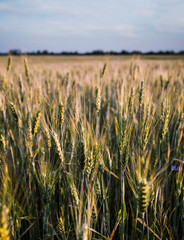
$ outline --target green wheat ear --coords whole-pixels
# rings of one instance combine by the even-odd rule
[[[128,163],[129,155],[129,151],[127,146],[125,145],[122,151],[121,153],[120,151],[120,158],[121,170],[124,174],[124,172],[126,169]]]
[[[12,58],[10,57],[8,57],[7,72],[10,70],[11,66]]]
[[[25,57],[24,61],[25,71],[25,75],[27,79],[29,85],[30,81],[30,74],[28,65],[27,60]]]
[[[120,140],[119,146],[120,152],[122,152],[125,146],[127,138],[127,120],[126,116],[124,116],[123,121],[122,125],[123,123],[122,130]]]
[[[94,202],[92,209],[92,216],[95,223],[97,222],[98,218],[98,213],[96,204]]]
[[[79,115],[78,102],[75,103],[74,116],[74,120],[76,125],[76,127],[79,121]]]
[[[141,107],[143,102],[144,96],[144,81],[141,81],[141,88],[139,94],[139,104]]]
[[[4,134],[0,134],[0,146],[5,152],[6,146],[6,144],[5,139],[3,135]]]
[[[147,182],[148,181],[144,180],[140,182],[138,188],[138,196],[137,200],[138,204],[138,208],[141,213],[144,214],[147,209],[148,206],[150,201],[150,195],[151,191],[150,187]]]
[[[12,115],[18,127],[20,127],[20,120],[16,110],[15,105],[11,102],[10,101],[9,105]]]
[[[61,213],[59,218],[58,219],[58,224],[59,230],[61,234],[65,234],[65,223],[63,209],[61,206]]]
[[[129,99],[128,108],[130,116],[132,115],[132,113],[134,102],[134,89],[132,86],[130,95]]]
[[[107,64],[105,63],[102,70],[100,74],[100,78],[103,78],[104,75],[106,70]]]

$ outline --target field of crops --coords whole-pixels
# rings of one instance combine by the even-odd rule
[[[150,59],[134,57],[22,57],[0,57],[0,239],[50,240],[59,239],[67,240],[113,239],[117,240],[122,239],[169,239],[180,240],[184,239],[184,136],[183,132],[184,122],[184,60],[175,58],[171,59]]]

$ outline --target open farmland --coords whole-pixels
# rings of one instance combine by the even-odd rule
[[[64,57],[56,56],[36,57],[0,57],[0,215],[0,235],[2,240],[15,239],[42,239],[46,240],[61,239],[83,240],[94,239],[171,239],[180,240],[184,238],[184,138],[183,134],[184,120],[184,57],[157,57],[153,56],[137,57],[122,57],[116,56],[94,57]]]

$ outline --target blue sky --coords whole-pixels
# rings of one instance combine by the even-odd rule
[[[108,51],[111,50],[119,51],[124,49],[129,51],[136,50],[146,51],[171,50],[177,51],[184,50],[184,0],[64,0],[32,0],[28,1],[24,0],[0,0],[0,51],[7,51],[10,49],[20,49],[24,51],[38,50],[61,51],[75,51],[84,52],[99,49]]]

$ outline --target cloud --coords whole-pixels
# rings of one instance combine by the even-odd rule
[[[181,22],[177,21],[180,19],[176,19],[178,20],[176,21],[173,23],[163,22],[155,24],[155,28],[158,32],[162,32],[162,33],[166,32],[167,33],[183,33],[184,35],[184,22]]]
[[[43,45],[43,40],[50,39],[49,46],[58,42],[58,46],[62,40],[67,42],[69,38],[71,42],[79,41],[78,46],[85,43],[80,42],[80,37],[86,40],[85,44],[92,45],[93,42],[101,44],[104,42],[108,43],[113,40],[115,46],[119,40],[119,46],[123,42],[129,45],[132,44],[132,49],[135,49],[134,45],[139,41],[143,49],[147,40],[149,45],[153,46],[155,41],[159,40],[172,35],[172,39],[178,38],[178,42],[184,34],[184,21],[183,14],[184,4],[183,0],[135,0],[129,1],[115,0],[76,0],[70,0],[66,1],[62,0],[33,0],[29,1],[21,0],[0,0],[0,28],[1,34],[4,34],[4,46],[13,39],[15,35],[22,37],[22,42],[26,42],[30,44],[34,41],[35,46],[37,42]],[[15,40],[15,45],[18,40],[18,36]],[[173,38],[174,33],[175,38]],[[0,43],[2,43],[1,38]]]
[[[114,28],[116,29],[114,29],[117,34],[117,35],[122,36],[133,38],[136,38],[140,36],[138,31],[138,27],[137,29],[136,25],[126,24],[122,25],[118,25]]]
[[[30,1],[16,0],[14,1],[9,1],[4,3],[0,3],[0,11],[10,13],[16,14],[43,15],[58,15],[79,16],[86,16],[90,14],[94,14],[98,12],[98,11],[95,4],[91,2],[86,3],[86,2],[81,0],[77,1],[65,1],[53,0],[52,2],[47,0],[34,0]],[[99,7],[102,3],[98,3]],[[104,11],[100,13],[103,14]]]
[[[144,10],[146,11],[142,11],[141,14],[143,17],[152,17],[157,13],[153,10]]]

